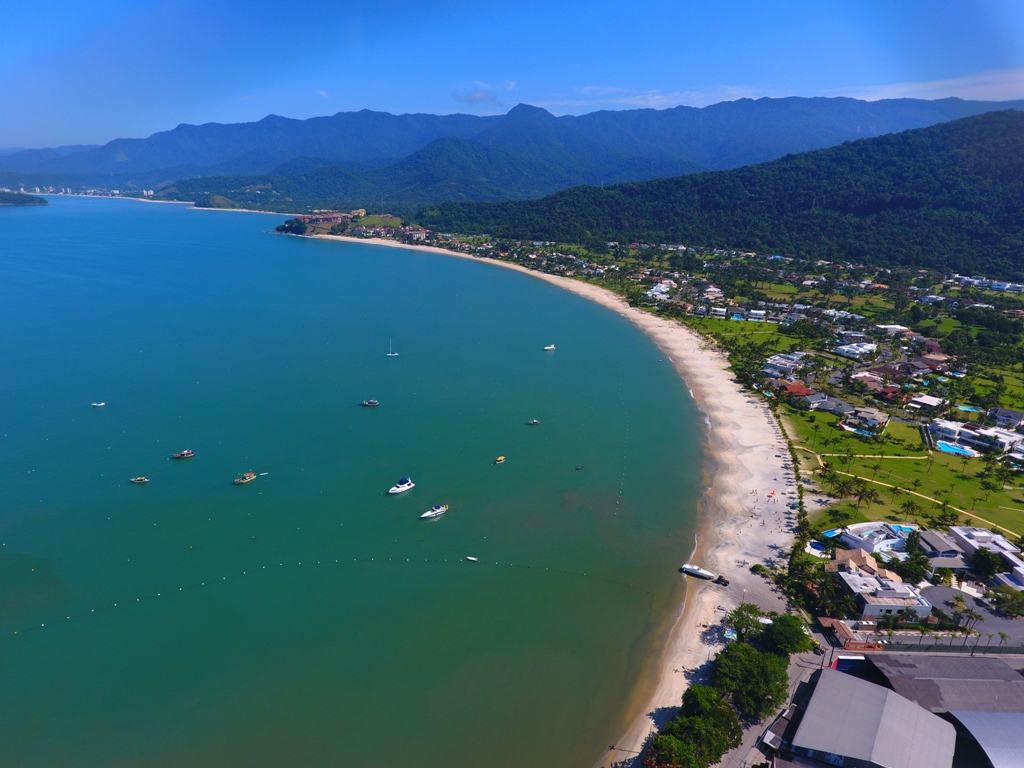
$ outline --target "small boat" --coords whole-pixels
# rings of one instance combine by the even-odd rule
[[[368,400],[363,400],[361,404],[365,407],[375,407],[379,406],[379,401],[375,399]]]
[[[681,572],[687,575],[707,580],[711,580],[715,578],[714,574],[698,566],[687,563],[680,568]]]
[[[393,495],[402,493],[412,489],[415,485],[411,479],[411,478],[406,477],[401,479],[393,486],[388,490],[388,494]]]
[[[534,419],[526,423],[531,426],[538,425],[541,423],[538,420]]]
[[[544,347],[544,351],[555,351],[556,348],[554,344],[550,344]]]
[[[241,476],[234,479],[234,484],[239,485],[248,483],[254,481],[258,476],[253,472],[246,472]]]
[[[580,465],[574,468],[576,469],[574,470],[579,471],[584,469],[584,465]]]
[[[395,357],[399,356],[399,353],[393,351],[393,350],[390,338],[389,341],[389,351],[386,356],[389,357]]]
[[[501,464],[505,462],[506,458],[505,456],[498,456],[495,460],[494,464]]]
[[[172,454],[172,459],[186,459],[190,458],[194,456],[194,451],[190,449],[186,449],[181,452]]]
[[[93,402],[90,407],[98,408],[102,408],[106,406],[106,402],[100,401],[102,402]]]
[[[130,482],[136,484],[144,484],[150,482],[148,478],[144,476],[138,476],[130,478]]]
[[[479,558],[471,556],[466,556],[466,560],[470,562],[479,562]]]
[[[436,505],[420,516],[420,519],[430,519],[438,517],[446,513],[449,509],[449,505]]]

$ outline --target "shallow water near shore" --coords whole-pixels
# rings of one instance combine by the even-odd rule
[[[682,597],[678,566],[691,551],[701,479],[703,420],[674,369],[649,339],[616,314],[539,280],[486,264],[415,251],[275,236],[275,217],[114,200],[57,197],[45,208],[0,210],[0,358],[3,362],[0,473],[0,751],[5,766],[246,765],[568,766],[592,764],[623,730],[628,701]],[[412,492],[389,498],[386,488],[407,474],[417,483]],[[435,522],[417,519],[432,504],[452,506]],[[234,486],[231,479],[248,470],[261,475],[250,485]],[[174,462],[168,456],[189,447],[196,457]],[[375,410],[358,406],[365,397],[381,400]],[[126,482],[139,473],[152,479],[146,486]],[[390,338],[400,357],[386,358]]]

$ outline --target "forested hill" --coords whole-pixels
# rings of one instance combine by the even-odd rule
[[[212,176],[265,175],[298,157],[355,171],[387,167],[443,138],[470,139],[534,165],[590,175],[582,182],[597,184],[668,176],[667,171],[645,176],[655,165],[702,170],[723,170],[778,158],[786,154],[834,146],[844,141],[892,133],[1007,108],[1024,109],[1024,101],[1005,102],[899,99],[868,102],[849,98],[786,98],[738,99],[701,108],[682,106],[662,110],[638,109],[556,117],[542,109],[521,104],[502,116],[404,114],[394,115],[366,110],[300,120],[271,115],[254,123],[184,125],[143,138],[117,139],[101,147],[68,147],[19,151],[0,157],[0,185],[94,187],[127,189],[156,188],[181,179]],[[607,168],[626,173],[615,176],[604,175]]]
[[[48,201],[43,198],[22,193],[8,192],[0,191],[0,206],[22,206],[47,205]]]
[[[911,131],[863,140],[738,169],[600,188],[578,187],[533,201],[498,203],[446,203],[422,209],[417,217],[420,224],[444,231],[575,242],[591,239],[691,244],[879,264],[905,264],[1024,279],[1024,112],[1000,111]]]

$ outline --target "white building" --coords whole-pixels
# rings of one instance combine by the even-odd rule
[[[891,336],[895,336],[909,330],[908,328],[900,325],[886,325],[880,324],[875,327]]]
[[[856,598],[861,610],[860,619],[875,619],[882,616],[898,616],[913,610],[922,619],[930,614],[932,606],[912,585],[902,583],[898,580],[860,572],[840,572],[836,574],[848,591]]]
[[[1002,535],[983,528],[964,526],[952,526],[949,530],[950,537],[971,558],[978,549],[984,548],[1000,556],[1006,569],[1003,573],[997,574],[994,580],[997,585],[1008,586],[1019,591],[1024,591],[1024,560],[1021,556],[1021,550]]]
[[[996,427],[983,427],[974,423],[964,423],[941,419],[934,419],[928,428],[934,438],[981,450],[997,450],[1002,453],[1010,452],[1024,441],[1024,434]]]
[[[859,342],[840,345],[833,350],[835,354],[854,359],[860,360],[872,357],[877,353],[878,345],[873,343]]]
[[[782,377],[789,378],[793,376],[797,369],[806,364],[806,359],[810,356],[806,352],[792,352],[790,353],[782,353],[774,355],[767,360],[762,367],[762,371],[768,376],[774,378]]]
[[[840,541],[851,548],[861,549],[871,554],[877,553],[890,558],[892,553],[905,551],[907,536],[913,526],[897,526],[876,522],[869,522],[850,525],[844,528],[840,534]]]

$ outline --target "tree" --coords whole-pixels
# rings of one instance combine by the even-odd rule
[[[706,768],[719,762],[724,753],[740,744],[742,737],[742,730],[736,713],[713,687],[693,684],[684,694],[679,715],[665,726],[661,733],[653,741],[644,765],[654,768]]]
[[[759,636],[765,626],[759,620],[765,616],[759,607],[751,603],[741,603],[738,607],[726,615],[726,623],[735,630],[739,639],[745,641]]]
[[[997,612],[1011,618],[1015,618],[1024,615],[1024,593],[1004,585],[1000,585],[986,594],[992,602]],[[1005,639],[1001,632],[1000,636],[1004,643]]]
[[[774,711],[785,702],[788,690],[788,665],[786,657],[771,653],[758,651],[748,644],[736,642],[731,644],[716,657],[712,679],[713,686],[724,696],[728,696],[732,704],[742,718],[759,721]]]
[[[876,503],[881,500],[877,491],[861,481],[856,487],[853,494],[857,501],[857,509],[863,502]]]
[[[985,582],[990,580],[1003,569],[1002,558],[997,554],[983,547],[979,547],[972,556],[970,564],[972,572],[981,580]]]
[[[842,477],[834,484],[834,493],[840,500],[844,499],[852,494],[855,488],[855,484],[852,478]]]
[[[913,517],[921,511],[920,505],[913,499],[908,499],[900,504],[900,508],[907,517]]]
[[[814,646],[811,638],[805,630],[803,621],[795,615],[787,614],[775,617],[770,625],[766,626],[761,635],[761,641],[769,651],[782,655],[787,655],[809,651]]]

